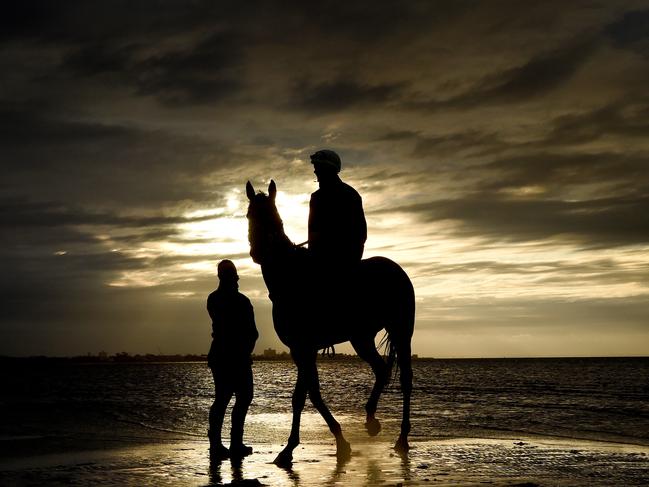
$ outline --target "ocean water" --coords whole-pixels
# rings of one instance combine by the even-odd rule
[[[413,362],[414,386],[412,402],[412,441],[435,438],[490,438],[536,436],[600,440],[649,446],[649,358],[594,358],[589,359],[523,359],[423,360]],[[3,388],[0,409],[3,418],[0,433],[4,438],[40,436],[80,439],[92,437],[128,441],[192,436],[204,438],[208,425],[207,416],[213,393],[212,377],[205,363],[82,364],[13,366],[0,372]],[[282,361],[256,361],[253,366],[255,381],[255,397],[249,412],[246,429],[248,441],[285,442],[290,426],[291,396],[296,374],[294,364]],[[359,361],[329,361],[325,359],[318,363],[323,397],[347,433],[363,434],[364,406],[374,379],[368,365]],[[383,435],[397,437],[402,397],[395,379],[382,396],[377,414],[384,426]],[[324,422],[308,402],[303,417],[302,442],[317,441],[331,438]]]

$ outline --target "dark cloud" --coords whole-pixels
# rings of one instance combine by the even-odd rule
[[[188,4],[172,1],[159,1],[153,9],[149,0],[118,0],[111,2],[101,2],[91,5],[82,0],[73,0],[65,2],[51,2],[47,0],[26,0],[7,7],[4,11],[0,25],[2,34],[0,40],[8,41],[27,40],[46,43],[57,43],[70,45],[112,40],[153,37],[162,38],[204,26],[212,25],[226,9],[227,4],[222,2],[199,1]]]
[[[503,150],[509,146],[501,140],[498,134],[474,130],[436,136],[421,136],[417,137],[412,154],[415,158],[426,158],[433,154],[437,156],[453,156],[457,158],[469,156],[484,156],[494,152],[498,152]]]
[[[295,97],[290,103],[291,107],[314,113],[322,113],[337,112],[354,108],[381,107],[398,99],[404,87],[399,84],[383,84],[373,85],[355,82],[351,80],[340,79],[332,82],[316,83],[303,81],[298,83],[293,91]]]
[[[249,79],[250,73],[263,69],[271,81],[285,78],[276,99],[289,98],[294,106],[321,112],[361,105],[367,107],[376,106],[393,99],[403,90],[404,82],[385,82],[382,76],[368,78],[363,62],[369,52],[379,54],[384,48],[389,55],[400,44],[415,43],[437,26],[444,27],[467,12],[475,2],[440,2],[433,6],[417,2],[400,5],[378,5],[374,2],[321,2],[310,4],[290,2],[281,6],[255,2],[244,6],[232,1],[218,2],[200,1],[191,3],[161,2],[152,10],[149,1],[120,2],[90,6],[78,1],[63,4],[33,1],[11,9],[4,18],[4,41],[60,49],[62,63],[44,79],[73,77],[73,82],[83,86],[129,87],[135,96],[152,96],[162,102],[176,107],[224,101],[240,94],[243,100],[267,95],[259,83],[266,84],[264,79]],[[269,63],[268,55],[281,62]],[[295,84],[294,79],[308,80]]]
[[[127,71],[133,70],[135,62],[134,58],[136,51],[142,47],[137,44],[130,44],[114,46],[109,44],[86,44],[68,53],[63,61],[63,67],[69,70],[73,73],[79,76],[95,76],[107,74],[123,74],[126,78],[128,75]]]
[[[242,62],[239,44],[227,32],[216,32],[183,49],[173,48],[162,52],[160,47],[134,43],[113,46],[109,44],[85,45],[69,54],[64,62],[64,66],[79,76],[106,76],[107,80],[114,80],[133,87],[139,95],[150,95],[158,97],[162,102],[174,105],[213,102],[235,93],[243,86],[241,73],[235,69]]]
[[[555,89],[572,76],[576,71],[588,58],[594,49],[593,41],[584,42],[538,55],[521,66],[515,67],[497,75],[484,79],[472,97],[476,100],[486,99],[490,102],[502,102],[523,100],[535,96],[541,95]],[[460,103],[470,103],[471,97],[465,100],[459,99]]]
[[[171,52],[147,59],[137,67],[135,76],[137,80],[139,93],[160,96],[162,100],[171,103],[198,103],[217,100],[235,92],[242,86],[241,73],[228,71],[239,63],[242,54],[238,51],[237,46],[226,34],[216,33],[201,42],[188,52]]]
[[[446,99],[420,100],[407,102],[406,106],[413,109],[424,109],[437,111],[443,109],[466,109],[474,107],[527,102],[552,92],[563,86],[588,59],[598,45],[596,39],[588,39],[547,52],[540,53],[520,65],[508,68],[498,73],[486,75],[464,92]]]
[[[416,139],[420,137],[421,133],[417,131],[407,130],[391,130],[379,135],[375,140],[381,142],[391,142]]]
[[[31,146],[34,148],[49,147],[54,144],[58,145],[75,144],[87,141],[92,143],[103,140],[115,142],[129,138],[132,134],[132,130],[122,126],[88,122],[81,122],[68,119],[53,114],[51,108],[33,102],[19,103],[5,101],[4,103],[0,102],[0,143],[5,150],[15,150]],[[28,161],[22,160],[21,165]]]
[[[24,249],[20,256],[8,255],[4,251],[0,254],[7,263],[6,272],[12,273],[13,279],[0,279],[0,290],[3,296],[3,312],[8,319],[29,322],[31,318],[45,319],[56,321],[81,305],[88,296],[100,296],[108,291],[106,283],[123,271],[139,269],[146,265],[145,261],[126,256],[117,252],[100,251],[98,246],[87,245],[78,253],[73,252],[63,255],[56,255],[52,252],[45,252],[43,247]]]
[[[40,112],[37,105],[24,104],[22,112],[13,108],[3,110],[0,124],[4,129],[0,141],[2,145],[5,176],[0,184],[6,195],[22,197],[37,195],[39,199],[62,202],[69,205],[100,207],[130,204],[135,208],[147,206],[152,203],[167,204],[178,201],[211,199],[218,202],[218,195],[213,194],[214,188],[206,187],[203,178],[214,171],[240,162],[242,158],[219,141],[209,141],[202,137],[131,126],[75,120],[63,113],[57,116],[46,109]]]
[[[471,160],[482,161],[486,158],[505,153],[509,150],[517,148],[517,144],[505,141],[500,134],[495,131],[488,131],[481,129],[472,129],[468,130],[461,128],[457,131],[449,132],[447,128],[441,133],[429,134],[423,131],[401,131],[397,130],[384,132],[371,141],[382,143],[383,147],[393,147],[397,144],[408,148],[407,156],[416,160],[449,159],[456,161],[456,166],[460,166],[459,161]]]
[[[589,185],[600,195],[646,195],[649,188],[649,167],[647,163],[649,154],[642,153],[636,154],[632,153],[624,154],[605,152],[576,154],[556,153],[532,153],[520,156],[502,158],[478,168],[483,179],[478,183],[480,190],[497,191],[507,189],[516,189],[528,186],[536,186],[553,195],[564,194],[580,186],[585,187]]]
[[[300,19],[303,23],[300,27],[300,36],[306,31],[316,32],[316,36],[331,39],[325,43],[342,44],[348,41],[368,46],[384,38],[399,35],[405,30],[420,32],[425,29],[431,29],[440,24],[467,10],[473,2],[460,1],[456,2],[439,2],[435,5],[430,5],[423,2],[407,2],[402,4],[378,3],[366,0],[358,2],[346,2],[337,1],[314,2],[306,4],[301,2],[293,2],[288,12],[281,13],[277,17],[286,17],[287,13],[295,19]]]
[[[628,99],[614,102],[585,113],[569,114],[555,118],[551,123],[551,129],[544,140],[537,145],[560,145],[575,144],[591,142],[603,137],[617,136],[645,138],[649,132],[649,99],[645,98]]]
[[[635,282],[645,282],[649,277],[649,263],[635,266],[631,270],[613,259],[603,258],[581,262],[573,262],[564,260],[556,261],[551,260],[520,263],[491,260],[477,260],[451,264],[441,261],[430,262],[425,264],[409,263],[402,263],[415,271],[412,277],[423,276],[440,276],[461,274],[504,276],[516,276],[533,277],[538,284],[574,286],[575,282],[591,283],[595,278],[599,285],[623,285]]]
[[[611,39],[616,47],[631,49],[649,57],[649,36],[647,26],[649,22],[649,11],[644,10],[625,13],[622,18],[602,27],[594,33],[587,32],[576,36],[574,40],[554,49],[541,51],[522,64],[504,70],[498,73],[486,75],[464,92],[445,99],[420,100],[415,103],[406,103],[411,108],[439,110],[453,108],[457,109],[525,102],[548,94],[563,87],[588,60],[592,59],[597,50],[603,46],[606,39]]]
[[[214,216],[192,217],[155,215],[151,216],[145,216],[122,215],[107,212],[87,211],[83,209],[69,208],[63,205],[49,202],[26,202],[15,200],[0,200],[0,227],[49,227],[65,225],[100,225],[115,226],[120,228],[139,227],[144,228],[154,226],[169,226],[207,220]],[[170,230],[170,234],[175,233]]]
[[[625,48],[634,50],[645,56],[649,56],[649,10],[638,10],[636,11],[626,12],[621,19],[613,23],[607,27],[606,31],[610,36],[615,46],[621,48]]]
[[[504,198],[489,194],[468,196],[455,200],[439,200],[389,210],[411,212],[424,221],[453,220],[459,224],[455,231],[458,235],[466,237],[483,237],[500,242],[561,239],[568,242],[575,241],[585,248],[595,249],[636,244],[646,244],[649,240],[649,197],[627,198],[606,198],[583,201],[574,201]]]
[[[55,2],[27,0],[23,2],[17,2],[6,6],[0,24],[0,40],[10,40],[46,37],[57,29],[55,26],[61,25],[64,15],[64,10],[61,6]]]

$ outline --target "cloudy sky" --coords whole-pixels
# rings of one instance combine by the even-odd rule
[[[365,256],[385,255],[401,263],[414,281],[418,307],[413,353],[438,357],[609,355],[649,355],[649,2],[411,1],[407,2],[101,1],[34,2],[28,0],[5,5],[0,20],[0,263],[0,355],[114,353],[205,353],[209,346],[210,321],[205,310],[206,295],[216,287],[215,266],[222,257],[234,260],[242,274],[240,289],[252,299],[261,336],[256,350],[280,346],[271,324],[270,304],[258,267],[248,258],[245,181],[265,190],[272,176],[279,187],[278,203],[289,237],[296,242],[306,241],[309,194],[318,188],[307,155],[322,147],[339,151],[344,167],[341,176],[362,194],[369,228]]]

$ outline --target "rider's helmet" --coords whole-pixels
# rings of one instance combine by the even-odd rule
[[[319,163],[325,164],[335,169],[337,174],[341,169],[341,160],[338,154],[332,150],[327,149],[323,149],[316,152],[310,156],[312,164]]]

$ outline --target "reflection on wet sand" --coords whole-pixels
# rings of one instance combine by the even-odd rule
[[[500,439],[456,438],[413,442],[413,447],[407,456],[396,455],[389,442],[376,440],[354,441],[351,459],[343,463],[337,460],[331,443],[308,443],[301,445],[292,464],[281,469],[272,462],[282,447],[279,443],[254,443],[256,452],[239,462],[210,460],[208,444],[206,440],[175,443],[160,443],[111,449],[6,459],[0,458],[0,485],[61,485],[61,478],[78,485],[204,486],[209,485],[263,485],[281,487],[329,487],[360,486],[373,487],[402,484],[412,486],[481,484],[576,485],[602,486],[617,485],[635,486],[646,485],[649,477],[649,450],[647,446],[559,439],[520,438]]]
[[[221,459],[209,459],[209,473],[210,485],[226,485],[231,483],[238,485],[257,485],[257,483],[276,486],[303,487],[307,486],[364,485],[369,487],[410,480],[410,463],[407,456],[400,456],[391,452],[387,444],[382,443],[374,445],[363,445],[347,459],[340,459],[332,454],[328,445],[305,445],[300,450],[300,459],[288,465],[278,466],[273,463],[273,454],[276,447],[263,449],[242,460]]]
[[[224,467],[224,463],[230,465],[230,473],[228,483],[247,485],[261,485],[258,479],[245,479],[243,471],[243,461],[241,458],[225,459],[210,457],[209,462],[209,477],[210,481],[209,485],[223,485],[224,481],[222,473],[222,468]]]
[[[294,487],[299,487],[300,485],[300,478],[299,474],[295,471],[293,470],[292,465],[284,465],[286,466],[278,467],[280,469],[285,471],[287,475],[287,478],[293,483]]]

